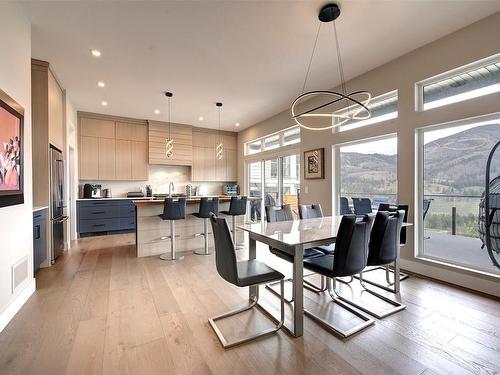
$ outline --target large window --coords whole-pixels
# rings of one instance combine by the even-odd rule
[[[343,125],[340,126],[339,131],[345,131],[369,125],[393,119],[398,117],[398,92],[396,90],[373,98],[367,106],[371,113],[371,117],[369,119],[361,120],[352,120]],[[338,115],[347,115],[349,111],[352,111],[353,107],[349,107],[336,112]],[[336,128],[332,129],[335,133]]]
[[[340,196],[348,198],[350,205],[352,205],[352,198],[369,198],[371,202],[373,211],[377,209],[380,203],[397,203],[397,136],[391,136],[370,140],[362,141],[351,144],[337,146],[340,170],[339,191]]]
[[[463,101],[497,92],[500,92],[500,55],[496,55],[489,58],[425,80],[421,82],[417,83],[417,110],[426,110],[439,107],[450,104]]]
[[[492,147],[500,138],[500,116],[459,122],[447,125],[428,128],[419,131],[420,152],[422,161],[421,182],[421,189],[423,189],[420,240],[420,256],[490,273],[500,274],[500,270],[494,267],[485,249],[481,249],[482,244],[478,234],[478,219],[479,205],[485,182],[485,166],[488,155]],[[500,174],[500,157],[493,161],[492,178]]]
[[[284,130],[252,141],[245,144],[245,155],[251,155],[265,151],[277,149],[283,146],[294,145],[292,144],[300,143],[300,126],[295,126]]]

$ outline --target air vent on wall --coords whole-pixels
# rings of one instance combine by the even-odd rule
[[[13,265],[12,266],[12,293],[14,294],[17,288],[20,284],[27,279],[28,275],[28,259],[27,257],[22,259]]]

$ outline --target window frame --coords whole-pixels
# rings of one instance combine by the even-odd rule
[[[476,275],[482,275],[499,279],[500,276],[480,269],[476,269],[462,264],[455,264],[450,261],[440,258],[435,258],[424,253],[424,230],[423,215],[419,214],[423,211],[423,201],[425,193],[424,188],[424,135],[426,131],[431,131],[477,123],[492,121],[500,118],[500,112],[486,114],[437,124],[420,127],[415,129],[415,153],[414,202],[415,202],[413,215],[414,221],[414,240],[413,253],[415,259],[420,261],[432,263],[455,269],[464,270]]]
[[[295,125],[273,133],[269,134],[262,137],[251,140],[252,141],[245,142],[244,147],[244,157],[255,157],[260,154],[268,152],[273,152],[283,147],[296,147],[301,141],[301,134],[299,125]],[[284,134],[293,129],[299,129],[299,139],[297,142],[285,144],[284,138]],[[276,137],[277,135],[279,139],[279,145],[276,147],[266,149],[265,146],[266,140]],[[261,146],[260,152],[249,153],[248,150],[249,145],[260,142]]]
[[[430,108],[424,109],[424,87],[433,84],[455,77],[458,75],[468,73],[471,71],[476,70],[485,66],[500,62],[500,53],[493,55],[447,71],[422,80],[415,83],[414,90],[415,88],[415,112],[423,112],[439,108],[445,107],[449,105],[464,102],[484,96],[491,95],[489,94],[481,95],[479,96]]]
[[[349,122],[340,126],[336,126],[332,128],[332,133],[339,133],[348,131],[385,122],[397,119],[399,116],[399,107],[398,109],[399,101],[399,93],[397,88],[393,90],[389,91],[372,98],[368,106],[376,104],[378,101],[382,101],[387,100],[392,98],[396,98],[396,116],[394,117],[386,118],[375,121],[372,120],[382,116],[373,117],[365,120],[361,120],[353,123]],[[334,112],[339,112],[348,111],[346,109],[350,107],[346,107]],[[366,121],[369,123],[352,127],[349,127]]]

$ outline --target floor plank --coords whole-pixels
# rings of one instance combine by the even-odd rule
[[[309,319],[304,319],[304,337],[293,339],[284,332],[231,350],[224,351],[208,323],[208,318],[247,304],[247,290],[230,285],[217,275],[213,256],[198,256],[187,254],[182,262],[166,262],[154,257],[137,259],[135,253],[133,234],[80,239],[51,269],[41,270],[37,276],[37,290],[0,335],[0,374],[13,374],[153,374],[409,374],[422,375],[500,373],[500,303],[496,300],[414,276],[403,282],[401,296],[408,309],[377,322],[374,326],[347,340],[340,340]],[[249,312],[220,323],[221,328],[228,337],[238,337],[272,325],[260,312]],[[331,304],[328,295],[319,295],[305,291],[305,305],[326,314],[335,322],[346,327],[356,323],[356,318]],[[342,292],[373,307],[384,308],[380,302],[365,294],[359,294],[359,285],[355,282],[349,286],[339,286]],[[291,265],[270,255],[266,248],[259,248],[258,257],[289,276]],[[261,287],[261,300],[277,314],[278,299]],[[247,251],[237,251],[237,258],[245,259]],[[288,320],[291,311],[287,306]]]

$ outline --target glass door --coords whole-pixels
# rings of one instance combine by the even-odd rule
[[[298,208],[300,193],[300,157],[298,153],[293,155],[287,156],[282,158],[282,173],[281,194],[280,201],[284,204],[290,204],[292,207],[292,209],[298,218]]]
[[[251,198],[262,198],[262,188],[263,184],[262,167],[262,161],[256,161],[258,162],[248,163],[248,178],[247,176],[248,183],[248,195],[250,199],[249,210],[250,220],[258,223],[261,219],[262,207],[262,200],[260,199],[256,200]]]
[[[279,206],[283,204],[288,204],[292,205],[292,209],[298,218],[298,208],[300,188],[300,158],[299,154],[294,154],[288,156],[272,158],[250,163],[248,165],[247,176],[249,197],[260,197],[260,201],[250,199],[249,219],[255,222],[260,221],[264,216],[265,210],[265,206]]]

